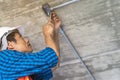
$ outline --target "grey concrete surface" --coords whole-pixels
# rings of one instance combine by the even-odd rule
[[[80,0],[80,2],[74,3],[72,4],[56,10],[56,12],[61,18],[64,26],[63,28],[70,39],[90,70],[96,79],[97,80],[120,80],[120,28],[120,1],[118,0]],[[42,4],[48,1],[50,5],[53,6],[63,3],[70,0],[0,0],[0,26],[16,26],[20,25],[24,27],[25,31],[25,36],[29,37],[35,51],[42,50],[45,46],[45,44],[42,32],[42,26],[47,22],[47,18],[41,8]],[[55,71],[54,74],[54,80],[90,80],[90,78],[86,72],[85,68],[81,65],[79,60],[75,54],[73,52],[67,43],[62,35],[63,34],[60,34],[60,38],[61,56],[62,57],[61,68]]]

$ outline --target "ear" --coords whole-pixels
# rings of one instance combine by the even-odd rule
[[[14,48],[14,43],[12,41],[8,41],[8,47],[7,45],[8,50],[13,50]]]

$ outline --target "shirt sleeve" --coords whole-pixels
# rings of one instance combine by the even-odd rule
[[[49,68],[51,68],[57,65],[58,61],[58,58],[54,50],[48,47],[38,52],[32,53],[33,52],[29,53],[25,53],[16,51],[6,50],[1,52],[0,54],[3,54],[1,55],[0,56],[0,62],[1,60],[0,65],[1,65],[0,68],[0,72],[5,75],[3,76],[5,77],[14,78],[18,79],[17,78],[24,76],[33,74],[38,73],[42,73],[42,71],[44,71]]]
[[[47,47],[47,48],[41,51],[42,52],[37,54],[40,55],[44,58],[45,62],[46,64],[47,62],[48,67],[51,68],[56,66],[58,62],[58,58],[55,51],[51,48]],[[40,57],[39,55],[38,57]]]

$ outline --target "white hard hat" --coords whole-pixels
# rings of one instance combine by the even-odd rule
[[[7,41],[6,37],[14,30],[16,29],[19,30],[19,31],[22,35],[24,31],[22,30],[24,29],[19,26],[15,27],[0,27],[0,44],[1,50],[6,50],[7,48]]]

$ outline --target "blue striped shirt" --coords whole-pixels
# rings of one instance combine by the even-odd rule
[[[16,80],[20,77],[31,75],[33,75],[35,79],[36,80],[50,80],[48,79],[52,78],[52,73],[51,68],[56,66],[58,62],[58,58],[56,54],[53,49],[47,47],[47,48],[44,49],[38,52],[30,53],[19,52],[14,50],[6,50],[0,51],[0,80]]]

